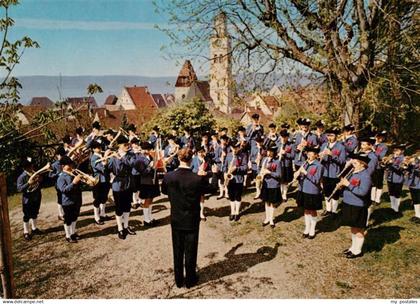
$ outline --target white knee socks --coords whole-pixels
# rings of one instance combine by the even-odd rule
[[[152,207],[153,206],[149,206],[148,209],[148,215],[151,222],[153,220]]]
[[[326,200],[326,210],[327,212],[331,212],[332,210],[332,205],[331,200]]]
[[[315,230],[317,221],[317,217],[315,215],[315,217],[310,215],[310,227],[309,234],[310,236],[314,236],[315,234]]]
[[[71,226],[64,224],[64,227],[66,238],[70,238],[71,234]]]
[[[269,208],[270,208],[266,202],[265,205],[265,219],[263,223],[265,223],[265,224],[269,222],[270,221],[269,216]]]
[[[356,235],[354,237],[354,246],[352,252],[352,253],[356,255],[361,253],[364,241],[364,237],[360,237]]]
[[[61,218],[62,217],[64,216],[64,212],[63,207],[59,204],[57,204],[58,210],[58,214]]]
[[[332,213],[336,214],[337,212],[338,204],[338,200],[332,199],[331,198],[332,209]]]
[[[241,204],[241,202],[239,201],[235,201],[235,215],[239,215]]]
[[[23,222],[23,226],[24,234],[28,234],[29,232],[29,222]]]
[[[420,218],[420,204],[415,204],[414,207],[415,213],[415,217]]]
[[[100,209],[96,207],[92,208],[94,209],[94,217],[95,221],[99,222],[100,220]]]
[[[281,195],[283,200],[287,200],[287,184],[282,184],[280,185]]]
[[[375,202],[379,204],[380,202],[381,197],[382,193],[383,190],[381,189],[377,189],[376,192]]]
[[[32,230],[36,230],[37,229],[36,225],[37,223],[37,219],[31,219],[31,222]]]
[[[351,234],[352,243],[351,246],[349,249],[350,252],[354,253],[355,249],[355,241],[356,235],[352,233]]]
[[[400,200],[402,199],[398,198],[395,198],[395,211],[398,212],[399,212]]]
[[[123,216],[117,216],[116,214],[115,219],[116,217],[117,227],[118,231],[122,231],[123,230],[122,217]]]
[[[367,215],[367,219],[366,226],[368,226],[369,220],[371,215],[373,211],[373,206],[370,206],[368,209]]]
[[[70,226],[71,228],[70,233],[71,231],[71,235],[72,235],[76,233],[76,221],[72,222]]]
[[[371,190],[371,201],[376,201],[376,193],[377,189],[376,187],[372,187]]]
[[[122,216],[123,228],[128,228],[129,218],[129,214],[131,213],[127,212],[124,212]]]
[[[230,201],[231,213],[231,215],[234,215],[235,213],[235,201]]]
[[[274,225],[274,207],[272,206],[267,207],[269,208],[269,221],[271,225]]]
[[[307,214],[304,214],[305,226],[304,234],[308,235],[310,231],[311,223],[311,215]]]
[[[100,217],[105,217],[106,213],[105,212],[105,206],[107,205],[103,204],[100,204],[99,210],[100,208]]]

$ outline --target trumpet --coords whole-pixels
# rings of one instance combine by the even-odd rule
[[[30,177],[28,181],[29,185],[27,192],[33,192],[39,188],[41,182],[40,177],[40,175],[44,174],[44,173],[52,171],[51,164],[48,162],[46,165],[37,171],[30,175]]]
[[[74,169],[73,172],[66,171],[66,173],[74,177],[79,176],[81,181],[91,187],[93,187],[98,184],[99,180],[99,177],[94,177],[78,169]]]
[[[415,160],[420,158],[420,153],[417,153],[411,156],[407,157],[406,157],[402,163],[402,165],[403,169],[407,169],[411,163],[413,163]]]

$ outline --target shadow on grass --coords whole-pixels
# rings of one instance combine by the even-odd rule
[[[303,216],[303,209],[298,207],[289,206],[285,208],[283,213],[279,215],[274,219],[274,223],[283,222],[291,222],[298,219]]]
[[[228,251],[224,256],[226,259],[222,261],[212,264],[200,269],[198,272],[200,278],[199,285],[204,284],[207,282],[220,279],[226,276],[229,276],[233,274],[245,272],[250,268],[258,264],[274,259],[278,252],[279,243],[276,243],[274,247],[264,246],[260,248],[255,252],[251,253],[247,253],[235,254],[238,248],[244,244],[240,243]]]
[[[365,247],[365,252],[380,252],[386,244],[392,244],[396,242],[400,239],[400,232],[406,229],[398,226],[381,226],[383,227],[378,227],[368,230],[367,234],[365,238],[364,249]]]

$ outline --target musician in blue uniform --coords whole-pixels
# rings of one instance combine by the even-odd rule
[[[266,150],[268,147],[277,146],[279,145],[280,139],[277,133],[276,132],[277,126],[273,123],[272,122],[269,126],[269,131],[267,135],[266,135],[264,139],[263,146]]]
[[[142,200],[140,199],[141,181],[141,174],[137,169],[135,166],[132,168],[131,175],[131,181],[130,181],[132,192],[132,203],[133,201],[132,208],[134,209],[138,209],[142,204]],[[139,160],[142,156],[140,141],[138,137],[134,137],[130,140],[131,148],[131,154],[134,159],[133,161],[135,162]]]
[[[322,204],[321,181],[323,174],[324,168],[321,163],[317,159],[320,148],[310,147],[305,148],[308,157],[304,164],[295,173],[295,177],[298,178],[299,186],[296,200],[298,205],[304,209],[305,227],[303,234],[304,238],[312,239],[315,238],[315,231],[317,220],[317,210],[322,209]]]
[[[126,131],[128,132],[128,138],[130,142],[134,139],[139,139],[136,133],[137,128],[136,127],[134,124],[129,124]],[[138,143],[140,144],[140,140]]]
[[[283,202],[287,202],[287,195],[288,185],[293,179],[293,160],[295,155],[294,150],[293,143],[289,139],[290,134],[286,129],[280,130],[280,140],[279,144],[278,149],[279,160],[281,165],[281,170],[280,188]]]
[[[138,164],[136,164],[136,168],[138,169],[141,174],[140,198],[144,200],[143,206],[144,224],[146,226],[153,226],[155,223],[152,213],[152,208],[153,198],[160,196],[160,191],[159,187],[157,174],[155,166],[155,160],[151,154],[153,148],[151,144],[147,142],[141,144],[142,151],[143,149],[143,154],[140,158]]]
[[[227,192],[227,187],[225,187],[224,183],[223,166],[224,161],[227,155],[230,150],[229,143],[229,139],[227,135],[222,135],[220,138],[220,144],[215,151],[215,155],[213,161],[214,163],[217,167],[217,181],[219,188],[219,195],[216,199],[220,199],[224,197],[228,198]]]
[[[41,232],[37,227],[37,219],[39,212],[42,197],[41,190],[41,185],[42,177],[40,176],[29,181],[30,177],[35,172],[33,164],[30,159],[24,159],[21,165],[23,172],[19,176],[17,180],[17,190],[22,193],[23,226],[25,240],[31,240],[33,234],[40,234]],[[32,228],[30,234],[30,224],[31,223]]]
[[[337,136],[341,131],[337,128],[331,128],[326,131],[328,142],[321,145],[320,154],[321,163],[324,167],[323,186],[324,193],[326,200],[326,207],[323,216],[330,215],[336,216],[339,197],[339,191],[336,191],[332,198],[328,200],[333,191],[340,180],[339,175],[343,168],[346,162],[346,154],[345,147],[341,143],[337,141]]]
[[[179,166],[179,162],[178,158],[177,153],[179,149],[179,145],[176,143],[176,139],[177,138],[172,135],[167,136],[168,145],[165,147],[164,152],[164,162],[166,167],[166,171],[169,172],[173,171]]]
[[[106,167],[114,176],[111,187],[112,189],[115,205],[115,215],[118,232],[118,237],[121,239],[125,239],[127,235],[135,235],[136,233],[129,226],[129,218],[132,200],[132,193],[130,181],[130,177],[133,166],[134,168],[135,160],[133,155],[129,153],[129,139],[122,135],[117,138],[118,150],[114,156],[110,157],[107,161]],[[105,152],[105,156],[108,156],[112,152],[109,150]]]
[[[265,226],[270,224],[271,228],[275,228],[274,217],[274,209],[280,204],[282,199],[280,189],[281,165],[277,156],[277,144],[267,148],[267,156],[262,159],[261,163],[261,167],[259,169],[259,176],[263,178],[262,188],[260,197],[265,204],[265,219],[262,225]]]
[[[385,141],[387,133],[386,131],[381,131],[376,133],[376,141],[373,147],[375,153],[378,160],[377,166],[372,177],[372,185],[373,183],[371,194],[371,201],[378,205],[379,205],[383,189],[384,171],[385,171],[382,162],[383,158],[387,155],[388,148],[384,141]]]
[[[155,126],[152,130],[150,135],[148,141],[152,146],[154,149],[156,146],[156,144],[159,137],[159,127]]]
[[[111,141],[112,143],[116,134],[115,133],[112,129],[108,129],[104,134],[105,137],[102,142],[102,147],[103,151],[105,151],[111,148],[110,143],[111,145]]]
[[[83,135],[85,131],[86,130],[82,127],[77,127],[75,131],[75,136],[76,137],[72,138],[71,145],[74,146],[78,143],[85,140],[84,139]]]
[[[209,179],[212,172],[211,171],[211,165],[207,159],[206,148],[205,146],[201,146],[201,147],[197,149],[197,154],[193,157],[191,166],[192,170],[192,172],[200,176],[202,176],[207,185],[209,184]],[[204,202],[205,198],[204,193],[201,197],[200,204],[200,218],[202,221],[206,221],[206,218],[204,214]]]
[[[399,209],[403,184],[404,182],[404,170],[403,163],[405,158],[403,153],[406,146],[405,144],[398,144],[393,146],[393,156],[390,162],[386,165],[387,175],[387,180],[390,200],[391,202],[391,207],[395,212],[399,212]]]
[[[315,134],[311,133],[310,128],[311,121],[306,118],[298,119],[297,122],[299,126],[300,130],[296,133],[294,146],[295,152],[295,157],[294,162],[296,170],[300,168],[306,159],[306,155],[304,150],[306,146],[310,148],[317,146],[317,139]]]
[[[367,169],[369,160],[369,157],[365,154],[352,154],[350,161],[354,168],[353,172],[347,179],[342,178],[338,186],[344,186],[343,193],[343,205],[342,209],[343,225],[350,226],[351,228],[351,232],[352,244],[350,248],[343,251],[343,254],[350,259],[357,258],[363,255],[362,250],[365,235],[364,232],[367,220],[367,210],[370,203],[371,180],[371,176]]]
[[[229,218],[230,221],[238,221],[242,198],[244,178],[247,172],[248,166],[248,161],[246,153],[241,151],[241,143],[238,141],[233,139],[231,142],[231,151],[227,155],[224,161],[222,170],[225,175],[225,183],[227,183],[228,193],[231,209],[231,214]]]
[[[180,148],[187,148],[195,152],[195,143],[193,138],[191,135],[191,130],[188,126],[184,128],[184,135],[181,137],[180,142]]]
[[[343,127],[343,145],[345,146],[346,150],[346,158],[349,159],[350,154],[354,153],[359,144],[358,140],[355,134],[354,133],[355,129],[354,125],[350,124],[347,125]]]
[[[106,218],[105,208],[110,188],[110,175],[108,170],[104,163],[100,160],[102,157],[101,150],[101,144],[95,140],[90,143],[92,150],[93,148],[93,153],[91,156],[90,163],[94,178],[99,177],[99,181],[92,189],[94,201],[93,200],[94,212],[95,225],[103,225]]]
[[[247,126],[245,132],[245,136],[250,146],[250,153],[254,152],[256,148],[256,138],[263,137],[264,133],[264,129],[262,125],[260,123],[260,118],[259,114],[255,113],[251,116],[252,122],[252,123]]]
[[[63,156],[60,161],[62,167],[62,171],[59,176],[57,182],[57,189],[61,192],[62,198],[62,204],[64,211],[64,222],[65,238],[68,243],[76,243],[80,238],[76,231],[76,226],[77,220],[80,214],[80,209],[82,205],[82,193],[80,186],[81,179],[79,175],[75,175],[73,171],[75,164],[68,156]]]
[[[289,131],[290,127],[290,124],[286,123],[282,123],[280,126],[280,131],[286,130],[284,131]]]
[[[405,162],[408,164],[406,169],[407,173],[406,184],[409,188],[409,189],[414,207],[415,214],[410,220],[414,223],[420,224],[420,155],[420,149],[417,149],[416,156]]]
[[[320,120],[315,123],[316,130],[314,132],[317,138],[317,143],[319,147],[328,142],[327,134],[324,132],[325,126],[325,122],[322,120]]]
[[[49,173],[48,175],[50,179],[54,182],[55,187],[57,196],[58,218],[61,221],[65,220],[64,219],[64,213],[62,205],[61,193],[57,188],[56,184],[58,177],[62,170],[60,163],[60,159],[67,154],[63,146],[61,146],[56,149],[55,154],[56,160],[52,163],[51,168],[52,169]]]

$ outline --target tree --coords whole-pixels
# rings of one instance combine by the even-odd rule
[[[346,124],[350,122],[358,125],[363,94],[371,81],[386,65],[390,50],[387,46],[390,41],[388,33],[394,19],[403,28],[394,39],[395,43],[400,43],[405,30],[413,27],[414,20],[413,16],[418,8],[418,2],[407,0],[396,1],[374,0],[369,1],[365,0],[253,0],[223,1],[203,0],[199,1],[181,0],[166,1],[156,0],[156,6],[170,15],[170,28],[162,28],[177,46],[182,45],[202,56],[204,46],[208,46],[208,40],[215,30],[212,25],[214,16],[222,12],[229,22],[232,39],[232,54],[238,66],[244,66],[246,70],[267,75],[280,69],[294,67],[301,71],[324,77],[330,88],[339,98],[335,108],[344,109],[343,117]],[[406,8],[400,13],[395,13],[401,7]],[[411,49],[415,49],[415,44],[411,41]],[[418,51],[415,55],[418,61]]]

